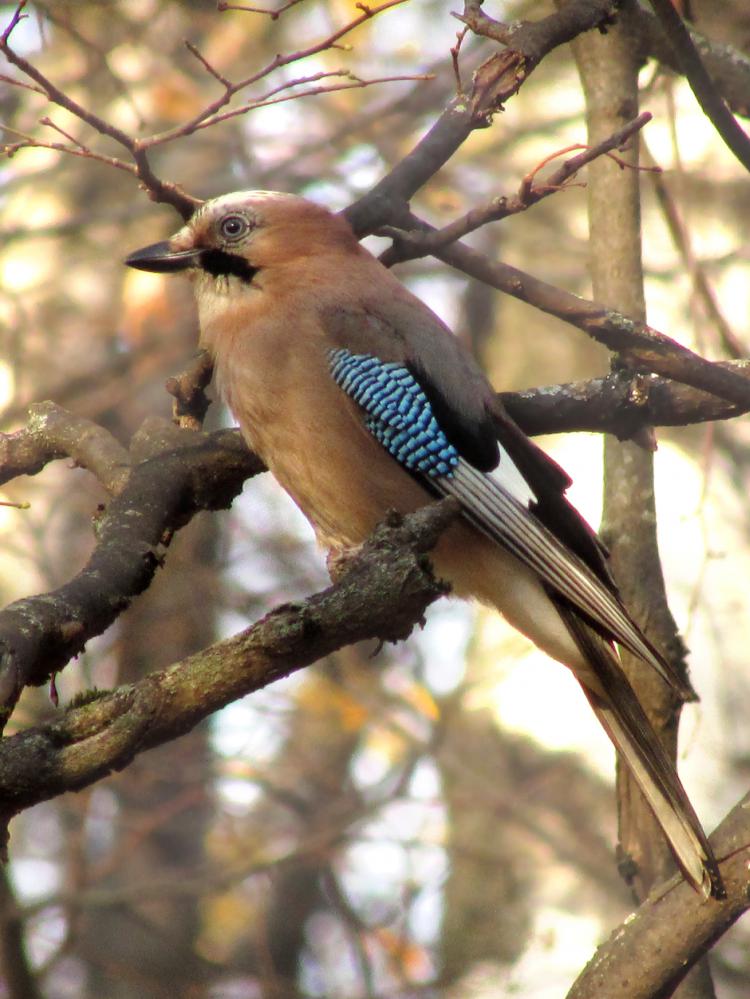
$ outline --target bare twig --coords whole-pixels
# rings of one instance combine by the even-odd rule
[[[109,432],[92,421],[71,413],[47,401],[30,407],[28,425],[14,434],[0,434],[0,484],[22,475],[35,475],[50,462],[64,457],[73,458],[76,464],[92,472],[107,492],[114,495],[120,492],[128,478],[130,467],[130,455]]]
[[[76,140],[72,140],[76,145],[70,146],[55,142],[50,142],[36,138],[29,134],[21,131],[6,124],[1,124],[2,129],[19,137],[20,141],[4,145],[1,151],[10,158],[18,151],[25,148],[44,148],[92,160],[137,176],[138,172],[135,165],[115,157],[104,156],[96,153]],[[57,131],[63,131],[54,125]],[[42,122],[46,124],[52,124],[48,121]]]
[[[8,39],[15,28],[20,21],[28,18],[29,15],[22,13],[27,4],[27,0],[20,0],[15,10],[7,27],[0,37],[0,47],[7,45]]]
[[[592,146],[577,144],[548,156],[523,178],[517,196],[497,198],[485,206],[472,210],[443,228],[428,235],[421,231],[412,240],[409,235],[399,238],[396,245],[383,253],[380,260],[388,267],[399,261],[429,254],[490,222],[499,220],[526,210],[551,194],[566,187],[581,168],[603,154],[609,154],[613,148],[621,148],[625,142],[647,124],[653,117],[650,113],[644,112],[605,140]],[[533,186],[533,180],[538,171],[553,158],[574,149],[583,149],[582,153],[568,160],[541,185]],[[387,228],[381,234],[395,235],[394,231]]]
[[[208,352],[202,349],[188,367],[178,375],[166,380],[165,389],[174,397],[173,408],[173,420],[179,426],[186,429],[199,430],[202,426],[205,415],[210,403],[204,392],[210,382],[213,372],[213,363]]]
[[[231,82],[225,77],[207,60],[193,43],[186,39],[184,43],[189,52],[199,61],[211,76],[212,76],[226,88],[231,88]]]
[[[61,127],[51,120],[48,116],[45,116],[40,119],[40,124],[50,127],[61,135],[81,150],[84,151],[89,152],[81,142]]]
[[[699,104],[727,146],[746,169],[750,172],[750,139],[740,126],[717,90],[705,66],[681,17],[670,0],[651,0],[652,6],[676,55],[681,68]]]
[[[530,171],[523,178],[517,195],[522,203],[527,203],[535,191],[534,180],[540,171],[552,161],[570,152],[577,150],[588,150],[592,148],[583,143],[574,143],[546,156]],[[536,188],[537,191],[551,192],[562,189],[566,182],[581,166],[575,166],[571,171],[570,167],[574,160],[579,160],[580,156],[567,161],[562,169],[566,170],[567,174],[560,183],[555,184],[551,178],[544,184]]]
[[[274,10],[270,10],[265,8],[252,7],[240,4],[235,4],[222,0],[218,0],[217,6],[217,10],[221,12],[229,10],[233,10],[251,13],[258,13],[268,15],[272,20],[276,20],[287,10],[297,5],[302,0],[289,0],[280,7]]]
[[[30,62],[10,47],[9,38],[14,23],[13,19],[10,25],[0,38],[0,50],[11,63],[16,66],[27,76],[35,81],[50,101],[64,108],[76,117],[88,124],[98,132],[111,138],[132,153],[136,142],[123,131],[82,106],[55,85]]]
[[[21,809],[73,788],[80,788],[129,763],[137,753],[175,738],[227,703],[306,666],[344,645],[370,638],[397,641],[407,637],[430,603],[446,592],[446,585],[436,582],[424,556],[459,513],[458,503],[449,498],[404,517],[393,517],[377,529],[339,582],[301,603],[283,605],[245,631],[167,669],[150,673],[145,679],[69,711],[50,726],[28,731],[0,742],[0,817],[6,819]],[[106,608],[106,595],[98,595],[99,613]],[[36,670],[49,668],[37,661]],[[40,605],[54,594],[38,600]]]
[[[176,138],[192,134],[209,118],[214,122],[225,119],[218,116],[222,108],[226,107],[237,93],[271,74],[278,69],[334,47],[335,43],[365,22],[391,7],[404,3],[407,0],[387,0],[373,8],[358,4],[361,14],[320,41],[306,47],[285,55],[277,55],[263,67],[251,75],[235,83],[227,83],[223,94],[213,102],[205,107],[186,123],[166,131],[141,140],[141,145],[146,148],[172,141]],[[208,71],[218,80],[217,72],[212,66]],[[255,106],[251,102],[246,109],[251,110]]]
[[[465,95],[461,75],[459,60],[460,49],[468,29],[465,26],[461,31],[457,32],[456,39],[456,44],[450,48],[450,52],[456,85],[456,95],[459,100],[464,99]]]
[[[4,723],[24,686],[41,684],[77,654],[91,637],[102,632],[151,581],[174,531],[201,509],[225,508],[241,489],[245,479],[264,467],[231,430],[208,435],[181,430],[164,421],[151,420],[134,437],[128,459],[133,461],[126,481],[97,523],[97,545],[86,566],[72,580],[50,593],[17,601],[0,612],[0,708]],[[40,465],[59,454],[39,457]],[[125,458],[115,463],[121,475]],[[76,421],[72,419],[69,434],[75,434]]]
[[[376,78],[368,80],[360,79],[348,71],[329,71],[316,74],[306,79],[301,79],[282,84],[264,96],[233,109],[217,114],[194,126],[191,131],[195,132],[248,113],[253,110],[307,97],[347,90],[364,88],[385,83],[404,81],[423,81],[433,78],[428,74],[409,74]],[[348,77],[348,82],[308,88],[303,91],[276,97],[270,96],[306,82],[341,75]]]
[[[434,252],[436,257],[487,284],[535,306],[577,327],[610,350],[623,353],[634,368],[652,372],[697,388],[744,407],[750,399],[750,388],[745,378],[733,371],[706,360],[645,323],[641,323],[602,304],[584,299],[551,285],[504,263],[492,261],[462,243],[457,242]],[[420,230],[431,233],[436,230],[410,212],[402,215],[411,243]]]
[[[4,148],[7,155],[12,155],[20,149],[31,146],[48,148],[98,161],[134,174],[139,178],[155,200],[173,205],[184,218],[188,218],[200,202],[186,194],[178,185],[162,181],[153,172],[146,154],[147,144],[132,137],[111,123],[85,108],[58,87],[31,63],[10,47],[9,40],[11,31],[20,18],[24,2],[17,9],[8,27],[0,38],[0,50],[10,62],[36,83],[51,102],[65,109],[99,133],[112,139],[125,149],[132,157],[134,166],[120,159],[102,156],[76,142],[73,147],[37,140],[31,136],[24,136],[23,141]]]
[[[6,74],[0,74],[0,81],[8,84],[12,86],[31,91],[45,96],[45,91],[39,86],[27,83],[25,81],[21,80],[16,77],[12,77]]]
[[[702,303],[709,321],[713,324],[722,345],[728,356],[737,359],[742,358],[747,352],[729,324],[721,309],[704,269],[696,258],[692,246],[689,231],[682,218],[665,179],[659,171],[651,176],[655,194],[674,244],[692,281],[694,292]],[[642,148],[643,154],[649,161],[654,162],[645,144]]]
[[[371,80],[360,79],[345,71],[316,74],[297,80],[283,83],[264,96],[248,102],[240,108],[222,112],[237,93],[278,69],[323,51],[336,47],[339,40],[363,23],[406,0],[387,0],[375,6],[356,4],[360,14],[319,42],[285,55],[279,55],[257,72],[236,83],[229,81],[200,52],[192,43],[186,42],[188,49],[223,88],[222,95],[185,123],[162,133],[143,138],[135,138],[76,102],[9,45],[11,32],[23,15],[24,1],[16,10],[0,40],[0,52],[35,83],[31,88],[90,126],[101,135],[109,137],[126,149],[132,158],[132,164],[117,158],[100,155],[63,131],[47,117],[43,122],[65,135],[73,145],[69,146],[37,139],[33,136],[22,134],[21,141],[4,147],[5,154],[11,156],[21,149],[31,147],[47,148],[104,163],[135,175],[155,201],[171,204],[184,219],[188,219],[201,202],[184,191],[178,186],[161,180],[153,171],[148,156],[150,149],[264,106],[283,101],[346,89],[360,88],[388,82],[430,78],[418,75],[389,76]],[[327,87],[313,87],[302,92],[281,97],[272,96],[290,88],[331,75],[347,75],[348,82]]]

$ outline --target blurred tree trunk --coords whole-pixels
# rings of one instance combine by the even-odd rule
[[[335,872],[353,826],[367,820],[367,794],[360,793],[352,780],[352,759],[371,726],[387,716],[379,663],[373,661],[370,643],[347,647],[308,670],[285,713],[285,737],[269,770],[262,778],[266,793],[244,821],[248,842],[260,844],[262,853],[282,829],[291,856],[273,868],[233,948],[232,965],[259,979],[266,999],[289,999],[301,992],[300,976],[305,949],[315,951],[321,941],[309,932],[309,919],[316,914],[330,914],[355,942],[362,929]],[[356,945],[347,956],[355,959],[364,992],[371,986],[371,970],[365,949]]]
[[[201,899],[212,887],[200,883],[200,872],[206,868],[205,840],[213,812],[211,783],[213,771],[207,724],[202,724],[180,739],[138,757],[111,786],[117,802],[112,831],[112,852],[122,851],[121,861],[99,888],[106,886],[120,902],[90,910],[83,922],[80,951],[89,966],[88,995],[93,999],[133,999],[163,999],[169,995],[197,999],[206,995],[215,971],[196,953],[196,940],[201,928]],[[163,572],[120,621],[117,649],[120,665],[119,683],[132,682],[169,663],[174,655],[185,656],[210,643],[216,636],[215,619],[221,588],[216,556],[219,526],[215,517],[203,516],[181,532]],[[184,890],[184,882],[193,882],[192,889]],[[141,885],[141,891],[131,892],[132,885]]]
[[[680,668],[684,668],[684,649],[668,606],[658,547],[654,487],[653,453],[649,449],[649,431],[644,431],[637,442],[604,437],[604,494],[602,536],[610,548],[613,568],[625,602],[651,639]],[[638,138],[622,156],[632,168],[624,170],[605,156],[589,166],[588,195],[591,273],[594,298],[638,320],[646,319],[641,248],[641,219]],[[595,144],[638,114],[638,74],[642,61],[637,45],[632,3],[623,4],[616,22],[605,34],[589,32],[572,42],[584,90],[589,142]],[[618,759],[617,777],[620,848],[623,856],[624,871],[638,901],[644,899],[652,886],[674,870],[673,857],[652,813],[630,774]],[[667,686],[631,654],[623,653],[623,664],[663,742],[675,762],[680,708]],[[681,998],[715,995],[705,959],[689,976],[678,991]],[[627,359],[615,359],[615,364],[627,364]]]

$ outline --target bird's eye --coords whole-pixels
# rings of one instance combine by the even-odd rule
[[[245,235],[249,228],[249,224],[245,218],[239,215],[227,215],[220,221],[220,232],[223,238],[228,241],[236,241]]]

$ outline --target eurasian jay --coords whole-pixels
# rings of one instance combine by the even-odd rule
[[[656,817],[686,878],[705,895],[723,897],[724,889],[714,855],[681,782],[620,665],[616,644],[636,655],[681,694],[685,688],[673,667],[637,626],[620,599],[601,542],[563,495],[571,480],[508,417],[480,369],[439,318],[360,245],[344,218],[298,196],[255,190],[230,194],[204,203],[176,236],[133,253],[126,264],[153,272],[188,272],[194,281],[202,343],[213,357],[218,384],[246,439],[308,518],[322,547],[334,552],[360,545],[391,509],[409,513],[439,495],[457,497],[463,517],[446,531],[433,553],[435,572],[450,583],[454,593],[490,604],[539,647],[573,671],[599,720],[632,773]]]

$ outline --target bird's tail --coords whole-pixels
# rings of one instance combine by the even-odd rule
[[[725,898],[726,893],[714,854],[673,764],[646,715],[619,663],[613,649],[584,621],[570,608],[557,606],[571,632],[594,669],[602,688],[596,692],[582,682],[584,691],[594,711],[638,785],[663,831],[678,864],[684,875],[704,897]]]

